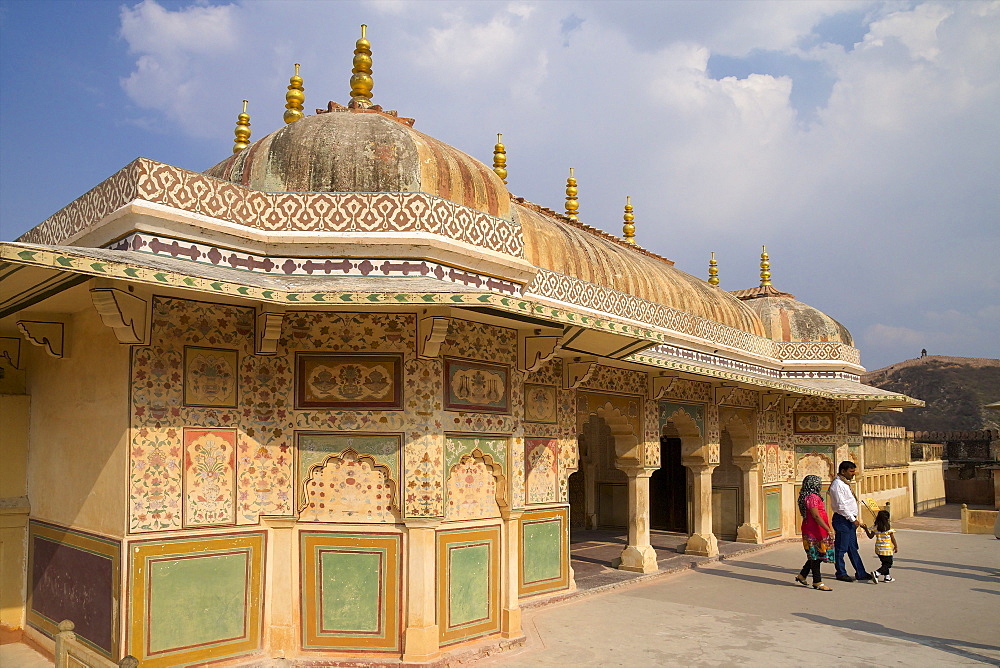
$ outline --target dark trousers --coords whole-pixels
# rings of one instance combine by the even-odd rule
[[[893,564],[893,555],[877,555],[881,562],[881,567],[876,571],[883,575],[889,575],[891,568]]]
[[[857,579],[866,579],[870,577],[866,570],[858,550],[857,529],[854,524],[841,515],[834,513],[832,522],[835,533],[835,562],[836,576],[839,577],[848,575],[844,562],[844,556],[847,555],[855,569]]]
[[[822,582],[822,577],[820,571],[822,561],[818,559],[807,559],[800,573],[800,577],[804,579],[811,571],[813,583],[817,583]]]

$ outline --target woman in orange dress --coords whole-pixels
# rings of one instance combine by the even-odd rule
[[[829,521],[821,495],[821,477],[814,475],[807,475],[803,480],[798,500],[799,509],[803,518],[801,529],[803,544],[807,559],[800,573],[794,578],[798,583],[808,587],[807,575],[812,572],[812,588],[823,591],[832,591],[822,581],[820,569],[822,562],[833,562],[835,553],[834,548],[834,531]]]

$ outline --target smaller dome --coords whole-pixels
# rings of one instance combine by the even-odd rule
[[[743,301],[758,315],[765,328],[766,336],[777,342],[839,342],[850,346],[854,345],[853,338],[849,331],[840,323],[826,314],[815,308],[796,300],[793,295],[779,291],[769,284],[761,287],[735,291],[731,294]]]

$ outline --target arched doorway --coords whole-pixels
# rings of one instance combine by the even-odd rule
[[[610,426],[605,419],[592,413],[581,425],[581,432],[578,437],[580,457],[580,469],[568,478],[571,525],[580,528],[625,528],[628,521],[628,477],[616,467],[615,437]]]
[[[660,468],[654,471],[650,479],[650,526],[654,529],[688,533],[687,478],[687,470],[682,463],[682,440],[674,427],[667,425],[660,440]]]

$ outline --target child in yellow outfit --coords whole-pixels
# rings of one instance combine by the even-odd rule
[[[890,570],[893,564],[893,554],[898,551],[898,546],[894,535],[895,531],[891,528],[889,511],[882,510],[877,513],[874,524],[874,530],[862,525],[869,538],[875,538],[875,551],[881,562],[881,566],[875,573],[883,575],[883,582],[893,582],[894,578],[890,575]]]

